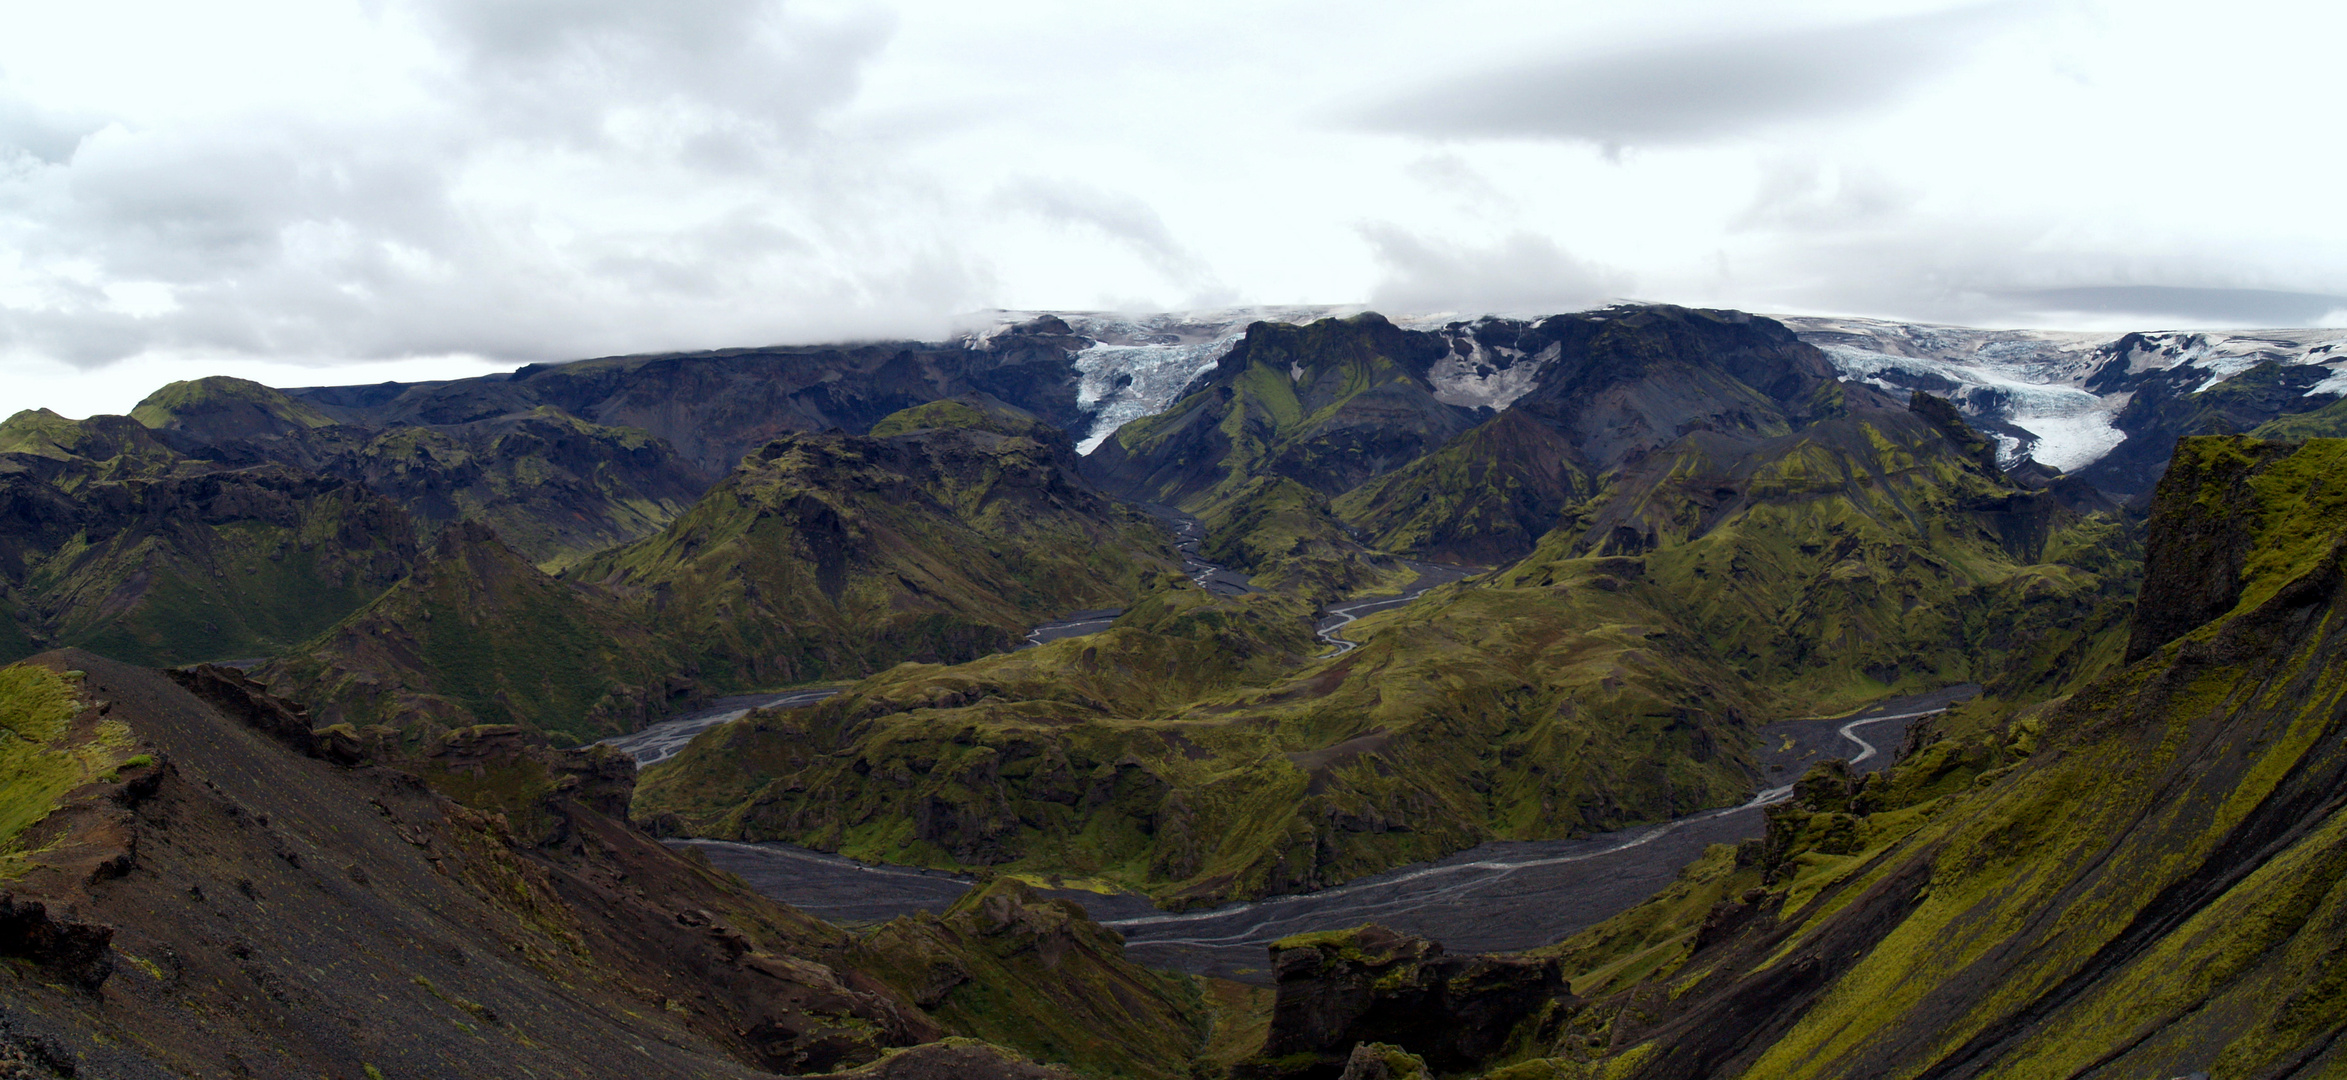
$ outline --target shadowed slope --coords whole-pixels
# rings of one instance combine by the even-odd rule
[[[689,644],[705,679],[721,687],[749,687],[868,672],[899,660],[959,660],[1010,647],[1033,625],[1062,612],[1122,604],[1143,568],[1170,566],[1161,531],[1141,514],[1115,505],[1077,477],[1066,438],[1028,414],[987,398],[969,398],[950,410],[932,406],[883,423],[887,436],[792,435],[768,444],[661,533],[583,564],[572,576],[650,601],[655,630]]]

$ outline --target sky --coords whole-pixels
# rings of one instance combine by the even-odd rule
[[[2347,33],[2340,5],[2079,0],[1944,3],[1743,0],[1150,3],[717,0],[0,1],[0,411],[121,412],[170,380],[227,373],[285,386],[459,377],[540,361],[652,351],[875,338],[938,339],[990,309],[1162,310],[1250,304],[1368,304],[1391,313],[1546,313],[1623,299],[1988,325],[2084,329],[2347,325],[2347,215],[2339,210],[2342,94],[2332,49]]]

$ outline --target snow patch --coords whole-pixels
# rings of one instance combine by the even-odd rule
[[[2307,390],[2304,396],[2330,395],[2339,396],[2347,396],[2347,367],[2333,367],[2330,375]]]
[[[1561,345],[1553,343],[1529,359],[1514,350],[1489,350],[1471,338],[1471,351],[1465,355],[1454,351],[1432,365],[1427,374],[1438,402],[1470,408],[1487,407],[1502,411],[1536,386],[1541,373],[1561,355]]]

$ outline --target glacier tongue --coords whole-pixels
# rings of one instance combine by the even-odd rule
[[[1076,355],[1072,363],[1079,374],[1078,405],[1093,415],[1092,427],[1077,441],[1078,453],[1089,454],[1125,423],[1168,409],[1188,384],[1205,373],[1242,338],[1248,325],[1260,321],[1299,323],[1358,314],[1366,308],[1356,306],[1275,306],[1158,313],[994,311],[962,338],[971,348],[981,348],[1009,327],[1046,314],[1057,316],[1074,331],[1096,342]]]
[[[2069,473],[2095,463],[2128,438],[2113,422],[2132,397],[2120,385],[2146,373],[2172,370],[2194,377],[2188,393],[2200,393],[2262,363],[2325,368],[2330,372],[2306,394],[2347,394],[2347,333],[2336,329],[2132,333],[2122,335],[2026,330],[1989,330],[1850,318],[1778,317],[1780,321],[1826,353],[1844,377],[1900,393],[1918,389],[1950,399],[1968,415],[1990,426],[2008,465],[2025,455]]]
[[[1077,405],[1093,412],[1093,427],[1077,444],[1078,454],[1089,454],[1126,422],[1156,413],[1171,405],[1184,386],[1208,371],[1238,340],[1237,335],[1200,343],[1169,345],[1118,345],[1096,344],[1076,355],[1074,365],[1081,376]]]

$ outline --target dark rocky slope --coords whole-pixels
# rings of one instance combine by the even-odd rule
[[[1074,1074],[966,1036],[986,1035],[1104,1076],[1179,1076],[1199,1043],[1196,998],[1185,981],[1145,973],[1122,961],[1113,933],[1006,884],[967,919],[925,920],[862,939],[771,901],[625,824],[633,764],[610,750],[557,751],[513,725],[443,732],[414,754],[347,724],[313,730],[305,712],[224,668],[158,673],[67,650],[0,672],[0,955],[0,1059],[25,1075],[745,1076],[832,1071],[877,1078],[1072,1078]],[[1132,1027],[1075,1040],[1067,1018],[1089,1008]]]
[[[300,716],[217,669],[189,678],[201,697],[155,672],[72,651],[43,655],[42,671],[63,673],[90,734],[52,744],[87,770],[27,831],[12,837],[5,905],[19,916],[0,946],[30,963],[10,967],[0,1009],[16,1045],[74,1075],[360,1074],[504,1077],[551,1069],[574,1075],[746,1075],[868,1061],[883,1047],[936,1037],[936,1026],[872,977],[833,963],[849,944],[843,933],[770,903],[680,859],[604,813],[626,800],[627,777],[591,755],[528,760],[478,745],[446,747],[434,764],[511,788],[507,811],[485,812],[448,799],[407,772],[368,764],[348,736],[313,737]]]
[[[889,414],[933,400],[971,393],[987,393],[1037,415],[1056,428],[1074,429],[1087,419],[1077,405],[1077,377],[1070,354],[1091,344],[1056,317],[1046,316],[975,342],[888,342],[857,345],[756,348],[609,358],[527,366],[515,372],[447,382],[296,389],[286,393],[337,422],[371,428],[467,424],[551,406],[595,424],[636,429],[662,439],[707,475],[723,475],[746,453],[785,434],[838,428],[860,433]]]
[[[215,377],[168,385],[147,398],[131,414],[163,441],[192,457],[236,468],[268,462],[362,483],[406,508],[424,538],[460,519],[487,523],[543,569],[559,569],[591,553],[653,533],[707,489],[724,469],[706,469],[681,455],[668,442],[641,430],[592,424],[549,404],[458,423],[363,427],[338,422],[282,391],[234,378]]]

